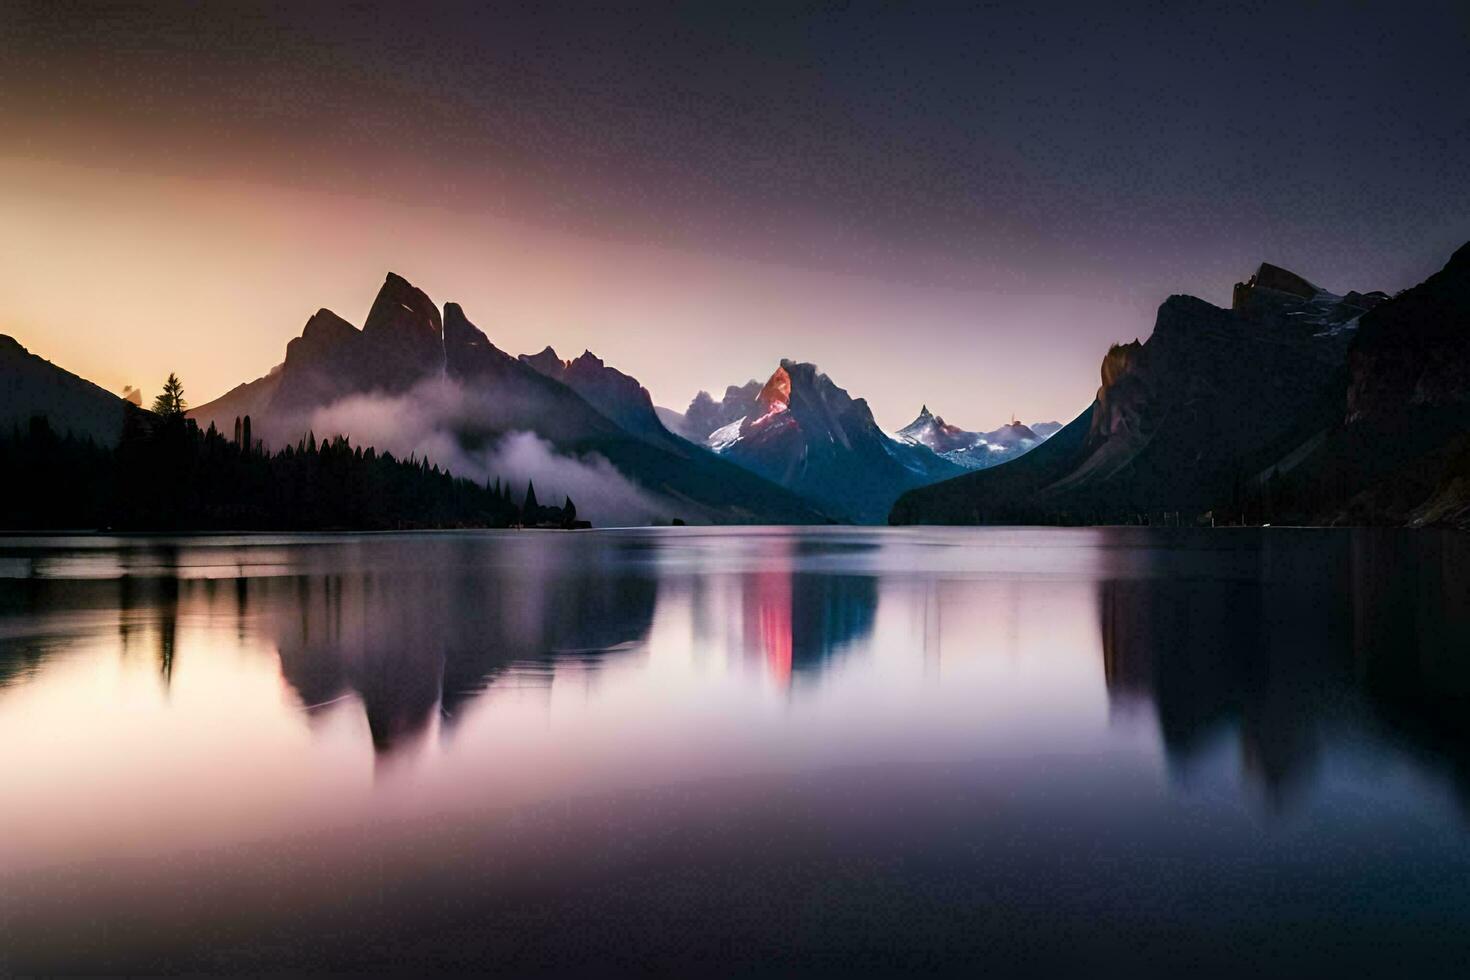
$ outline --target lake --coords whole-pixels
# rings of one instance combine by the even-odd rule
[[[0,538],[0,972],[501,969],[516,973],[802,974],[1259,971],[1293,975],[1329,969],[1463,975],[1470,928],[1470,537],[1429,531],[1070,529],[666,529],[620,531],[159,538]]]

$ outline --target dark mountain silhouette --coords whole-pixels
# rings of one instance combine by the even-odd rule
[[[325,309],[310,317],[300,337],[289,342],[284,362],[265,377],[241,386],[190,413],[202,427],[212,423],[226,432],[236,416],[250,415],[265,445],[290,444],[311,427],[313,414],[351,395],[405,395],[424,383],[444,378],[461,386],[464,396],[449,415],[437,421],[468,451],[485,448],[507,432],[530,431],[571,455],[597,454],[665,504],[670,515],[694,521],[807,523],[827,520],[826,515],[793,494],[665,431],[648,403],[640,418],[637,404],[641,385],[589,354],[556,372],[585,389],[607,407],[605,412],[569,384],[499,350],[454,302],[445,305],[443,316],[422,291],[390,272],[361,330]]]
[[[1347,354],[1345,392],[1335,392],[1333,423],[1281,456],[1266,473],[1274,490],[1271,502],[1282,519],[1361,524],[1447,524],[1470,527],[1470,243],[1457,250],[1440,273],[1363,313]]]
[[[1150,340],[1114,346],[1104,360],[1095,402],[1051,440],[1012,463],[905,494],[890,515],[894,523],[1110,523],[1174,519],[1323,523],[1465,522],[1470,472],[1470,369],[1465,366],[1470,323],[1470,247],[1464,247],[1433,278],[1391,299],[1380,292],[1333,294],[1281,268],[1264,263],[1248,282],[1237,284],[1229,311],[1183,295],[1163,303]]]
[[[649,392],[634,378],[606,364],[588,350],[575,360],[563,361],[549,345],[537,355],[520,355],[519,360],[544,375],[568,386],[600,412],[627,432],[647,438],[657,444],[668,444],[669,433],[657,415]]]
[[[56,436],[94,441],[98,446],[115,447],[121,438],[128,413],[137,410],[135,405],[31,353],[11,336],[0,336],[0,434],[26,432],[33,417],[44,416],[50,429]]]
[[[725,417],[732,420],[705,434],[706,444],[721,456],[799,493],[832,512],[859,522],[880,521],[901,491],[961,472],[960,467],[940,457],[924,446],[891,438],[878,427],[864,399],[853,399],[811,364],[783,360],[770,379],[750,396],[753,383],[727,389],[726,399],[718,404],[701,391],[685,416],[696,432]]]

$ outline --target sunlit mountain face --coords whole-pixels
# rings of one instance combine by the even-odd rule
[[[835,516],[859,523],[873,523],[887,517],[883,510],[905,489],[956,476],[964,470],[921,444],[890,435],[878,426],[866,401],[848,394],[813,364],[782,360],[765,382],[729,387],[720,403],[701,391],[684,414],[665,413],[668,423],[687,438],[703,444],[718,455],[811,500]]]

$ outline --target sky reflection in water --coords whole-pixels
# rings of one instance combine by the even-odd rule
[[[1465,714],[1470,672],[1470,548],[1464,537],[1408,532],[1059,530],[673,530],[288,538],[0,540],[0,968],[181,969],[405,965],[779,970],[1062,967],[1091,961],[1169,970],[1227,958],[1274,966],[1394,963],[1448,969],[1465,953],[1470,904]]]

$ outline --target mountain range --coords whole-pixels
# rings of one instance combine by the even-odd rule
[[[659,418],[669,428],[756,473],[811,499],[830,513],[858,523],[882,522],[893,502],[903,491],[1014,457],[1042,441],[1042,437],[1018,422],[987,434],[967,433],[933,418],[926,406],[914,423],[893,435],[879,428],[864,398],[854,398],[811,363],[782,360],[766,381],[752,380],[741,386],[729,386],[717,402],[708,392],[700,391],[683,414],[658,409]]]
[[[1114,345],[1103,359],[1096,398],[1073,421],[1034,451],[1006,464],[907,492],[889,515],[892,523],[1102,523],[1131,522],[1470,523],[1470,244],[1425,282],[1392,297],[1378,291],[1333,293],[1270,263],[1234,288],[1229,310],[1184,295],[1164,301],[1148,341]]]
[[[942,417],[933,415],[925,404],[916,419],[896,433],[899,438],[910,443],[924,446],[949,461],[969,470],[988,468],[1022,455],[1061,429],[1060,422],[1045,422],[1029,426],[1015,419],[998,429],[988,432],[971,432],[948,423]]]
[[[227,429],[236,417],[251,415],[257,433],[267,441],[292,441],[320,423],[344,426],[357,418],[381,433],[384,415],[410,414],[418,424],[397,437],[455,458],[448,465],[492,451],[505,435],[531,432],[564,458],[586,464],[603,459],[647,497],[650,518],[705,523],[823,523],[831,517],[798,496],[666,431],[649,408],[639,416],[641,386],[589,354],[565,364],[549,349],[536,357],[516,358],[498,349],[456,303],[446,303],[442,313],[422,291],[390,272],[373,303],[361,330],[329,310],[320,310],[308,320],[301,335],[288,344],[284,362],[273,371],[191,411],[200,424]]]
[[[189,411],[196,424],[230,433],[238,420],[250,419],[251,442],[265,448],[296,444],[307,435],[344,436],[404,455],[432,456],[461,475],[486,476],[495,468],[487,460],[509,435],[531,433],[556,458],[597,472],[593,478],[625,480],[644,508],[626,519],[724,523],[882,522],[896,498],[907,489],[1009,458],[1040,441],[1037,433],[1017,423],[990,433],[967,433],[953,446],[941,446],[923,426],[934,422],[927,410],[899,435],[882,431],[864,400],[852,397],[809,363],[783,360],[768,380],[730,388],[719,404],[702,391],[684,415],[656,408],[646,387],[588,351],[568,361],[551,348],[515,358],[496,347],[455,302],[440,307],[404,277],[388,273],[360,328],[328,308],[313,313],[273,370]],[[44,414],[57,431],[116,446],[126,414],[139,408],[39,358],[6,337],[0,345],[0,370],[13,379],[0,406],[0,421],[22,426],[32,415]],[[578,491],[584,507],[596,511],[597,496]],[[554,482],[568,484],[564,469]]]
[[[363,408],[354,398],[408,398],[416,387],[444,378],[460,386],[460,394],[433,424],[464,453],[484,449],[509,432],[531,432],[572,457],[600,456],[641,489],[654,495],[666,515],[699,522],[883,521],[896,498],[905,490],[1012,457],[1041,441],[1039,435],[1020,425],[973,437],[964,451],[947,458],[918,438],[895,437],[879,429],[865,401],[853,398],[810,364],[783,360],[768,380],[730,388],[719,404],[702,391],[684,415],[657,409],[646,387],[588,351],[568,361],[549,346],[536,354],[513,357],[494,346],[455,303],[446,303],[442,314],[422,291],[390,272],[360,331],[329,309],[313,314],[278,369],[190,412],[202,424],[225,428],[246,414],[265,440],[289,441],[314,427],[341,427]]]
[[[486,480],[516,443],[524,466],[560,465],[555,484],[593,513],[599,486],[615,484],[638,505],[627,520],[705,523],[1094,523],[1141,522],[1470,524],[1470,249],[1467,244],[1426,282],[1391,297],[1380,291],[1330,291],[1268,262],[1234,288],[1229,309],[1177,294],[1160,305],[1150,337],[1112,346],[1103,358],[1094,400],[1068,424],[1011,422],[989,431],[959,427],[923,407],[913,422],[892,434],[878,426],[864,398],[854,397],[810,363],[782,359],[768,378],[728,387],[718,400],[702,390],[682,413],[658,407],[644,386],[590,352],[565,360],[552,347],[519,358],[503,352],[452,301],[441,308],[404,278],[389,272],[360,328],[326,308],[310,316],[276,368],[189,412],[198,425],[230,432],[237,418],[251,417],[255,439],[266,446],[295,444],[307,433],[342,434],[396,453],[430,456],[459,475]],[[54,432],[116,447],[131,413],[146,418],[133,391],[122,399],[29,352],[15,339],[0,336],[0,431],[12,431],[43,415]]]

